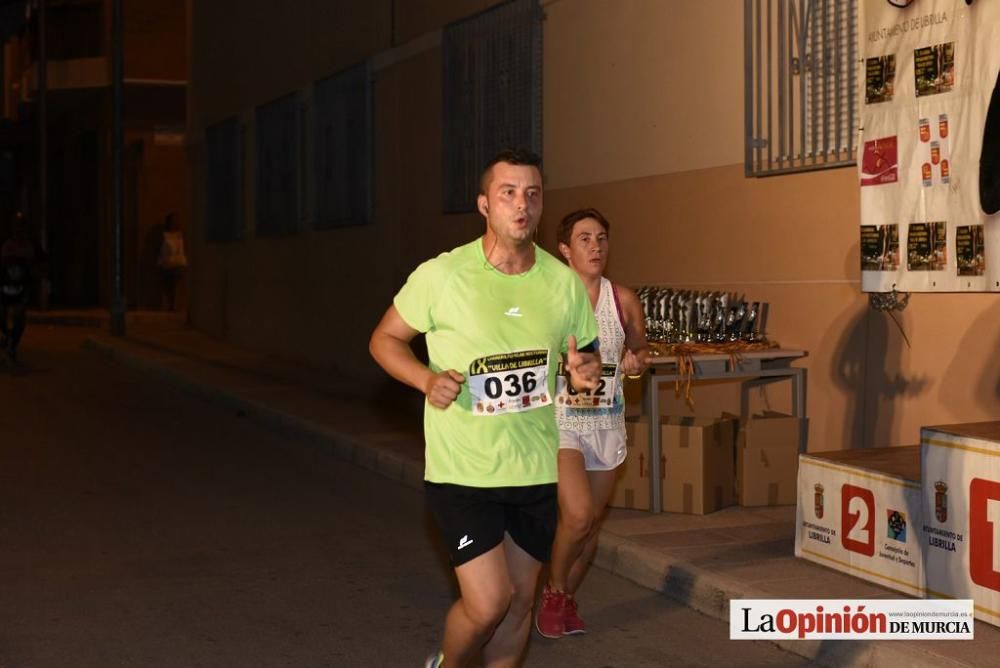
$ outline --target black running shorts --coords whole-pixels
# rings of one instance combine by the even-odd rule
[[[485,553],[502,543],[506,531],[518,546],[539,562],[548,562],[555,533],[558,512],[557,487],[556,483],[530,486],[486,488],[468,487],[459,485],[424,482],[428,506],[434,516],[448,549],[452,566],[457,567]]]

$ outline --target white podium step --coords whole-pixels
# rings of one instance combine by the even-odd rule
[[[969,424],[926,427],[921,430],[922,463],[925,473],[922,484],[923,496],[923,525],[927,597],[943,598],[970,598],[974,600],[976,617],[995,625],[1000,625],[1000,421]]]
[[[798,496],[795,555],[915,597],[925,597],[921,520],[920,445],[888,448],[841,451],[800,456],[798,472]]]

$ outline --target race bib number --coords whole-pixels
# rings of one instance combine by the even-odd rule
[[[472,414],[478,416],[491,416],[528,411],[551,404],[552,400],[549,395],[547,378],[548,372],[548,350],[529,350],[487,356],[474,360],[469,368],[468,385],[472,400]]]
[[[567,377],[562,362],[558,367],[557,386],[557,404],[573,408],[586,409],[607,408],[613,406],[617,379],[617,364],[603,364],[598,387],[592,391],[580,392],[572,388]]]

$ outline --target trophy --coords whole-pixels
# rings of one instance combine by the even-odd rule
[[[753,341],[762,341],[766,339],[766,330],[769,307],[768,302],[761,302],[755,322],[755,327],[753,330]]]
[[[732,308],[733,322],[729,329],[729,341],[740,341],[743,337],[743,328],[747,315],[747,303],[741,299],[738,306]]]
[[[753,302],[749,308],[742,322],[740,332],[740,338],[745,341],[750,342],[755,341],[754,327],[760,305],[760,302]]]
[[[764,340],[768,303],[758,301],[748,302],[743,294],[718,291],[698,291],[642,286],[636,292],[643,310],[648,341],[671,344],[685,343],[716,344],[742,342],[753,343]]]

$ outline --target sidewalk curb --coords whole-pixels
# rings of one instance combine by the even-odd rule
[[[330,453],[406,486],[423,492],[423,464],[322,424],[275,409],[263,403],[208,383],[199,381],[172,367],[190,361],[186,357],[132,340],[113,340],[105,336],[90,336],[84,347],[126,366],[154,374],[182,389],[258,420],[263,424],[297,433],[306,438],[311,446],[326,448]],[[706,615],[729,623],[729,599],[772,598],[753,586],[711,573],[695,565],[669,557],[603,528],[594,565],[646,588],[664,595]],[[788,652],[832,668],[900,665],[917,668],[960,668],[969,664],[920,649],[917,644],[900,641],[782,641],[767,641]]]
[[[310,445],[324,447],[337,457],[351,462],[414,489],[423,490],[423,465],[396,454],[374,446],[365,441],[332,429],[325,425],[275,409],[264,403],[245,397],[238,393],[192,379],[182,372],[171,368],[169,362],[186,360],[183,356],[173,355],[156,348],[150,348],[165,360],[160,363],[136,352],[128,351],[129,346],[143,347],[143,344],[132,341],[110,342],[102,337],[90,336],[85,342],[84,347],[131,368],[155,374],[179,388],[233,410],[238,411],[271,427],[297,432],[309,440]]]
[[[27,323],[34,325],[48,325],[77,327],[98,328],[104,327],[108,319],[97,316],[60,314],[50,314],[45,312],[29,311],[27,317]]]

